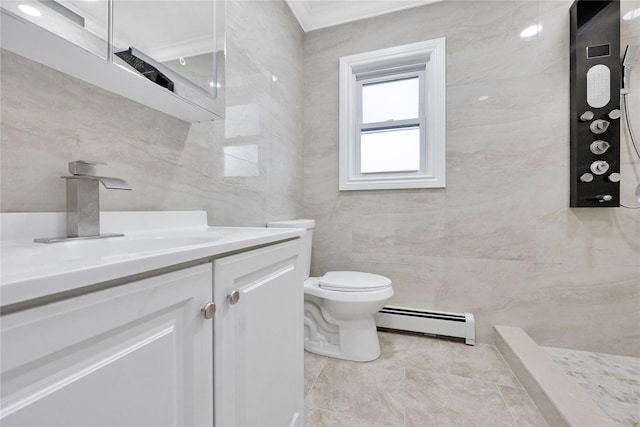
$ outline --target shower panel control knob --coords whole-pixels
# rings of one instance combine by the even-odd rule
[[[587,110],[580,116],[580,120],[584,122],[587,121],[592,120],[594,117],[594,113],[591,111]]]
[[[602,119],[598,119],[593,121],[590,125],[590,127],[591,131],[595,134],[601,134],[605,132],[608,128],[610,123],[607,121]]]
[[[621,113],[620,109],[613,109],[610,113],[609,111],[608,117],[613,120],[619,119],[621,117]]]
[[[609,164],[605,161],[601,160],[598,160],[593,162],[590,166],[590,170],[596,175],[602,175],[607,172],[609,168]]]
[[[602,203],[603,202],[607,202],[612,200],[614,198],[610,195],[606,194],[607,195],[599,195],[595,196],[595,200]]]
[[[620,182],[621,178],[620,173],[616,172],[612,173],[606,178],[611,182],[616,183],[616,182]]]
[[[606,141],[602,140],[596,140],[590,145],[590,149],[593,154],[600,155],[604,153],[610,148],[610,144]]]
[[[580,176],[580,181],[586,183],[592,182],[594,178],[594,176],[590,173],[585,173]]]

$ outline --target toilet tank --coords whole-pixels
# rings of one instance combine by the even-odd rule
[[[300,219],[298,220],[289,220],[268,222],[266,227],[281,228],[302,228],[306,229],[306,233],[301,238],[303,243],[303,247],[301,257],[301,268],[304,275],[304,280],[310,276],[311,253],[312,249],[312,242],[313,230],[315,227],[315,220],[307,219]]]

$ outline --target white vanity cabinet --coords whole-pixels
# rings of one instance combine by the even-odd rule
[[[114,222],[113,232],[124,228],[125,237],[46,246],[17,235],[3,243],[0,276],[0,426],[107,426],[111,427],[168,426],[240,427],[251,426],[301,427],[303,419],[303,286],[299,263],[301,247],[300,229],[207,227],[205,213],[122,213],[129,222]],[[28,216],[5,214],[0,218],[5,239],[19,225],[27,231],[43,218],[37,215]],[[114,248],[145,248],[165,242],[186,246],[129,254],[113,254]],[[150,231],[129,232],[126,224],[137,228],[147,223]],[[48,213],[44,220],[64,224],[60,216]],[[217,310],[203,310],[210,303],[215,303]],[[41,235],[59,235],[52,229]],[[158,227],[166,223],[167,232]]]
[[[219,259],[214,261],[214,295],[217,306],[214,325],[215,421],[216,427],[241,426],[301,426],[303,409],[303,288],[299,270],[297,266],[300,249],[300,240],[296,240]]]
[[[1,426],[70,425],[81,426],[184,426],[213,424],[212,320],[206,320],[199,309],[212,300],[212,264],[207,263],[120,285],[24,309],[3,315],[0,326],[2,401],[0,420]]]

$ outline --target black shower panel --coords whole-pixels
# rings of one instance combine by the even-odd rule
[[[570,180],[570,207],[618,207],[620,190],[620,95],[621,75],[620,52],[620,5],[619,0],[598,1],[594,0],[576,0],[570,10]]]

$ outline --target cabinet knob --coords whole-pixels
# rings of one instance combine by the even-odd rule
[[[201,308],[201,312],[202,312],[205,319],[212,319],[216,311],[216,306],[214,302],[210,302],[205,305],[205,306]]]
[[[240,292],[238,290],[234,290],[228,295],[228,299],[231,305],[232,304],[236,304],[239,300],[240,296]]]

